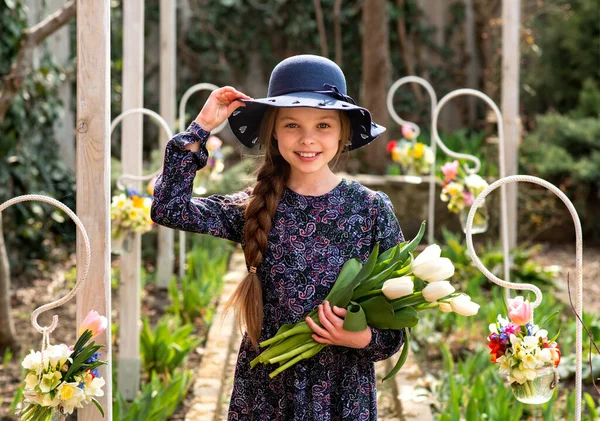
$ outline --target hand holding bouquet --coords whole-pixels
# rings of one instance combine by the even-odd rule
[[[69,347],[65,344],[50,345],[39,351],[32,351],[23,359],[22,366],[26,371],[22,405],[20,416],[22,421],[38,421],[47,420],[56,415],[72,414],[75,408],[83,408],[83,405],[93,402],[104,416],[104,411],[96,398],[104,395],[102,388],[106,381],[98,375],[98,367],[107,363],[99,359],[101,346],[89,341],[105,331],[107,324],[107,318],[91,310],[82,323],[79,330],[79,337],[74,346]]]
[[[424,222],[419,232],[412,241],[401,243],[379,255],[379,243],[374,248],[364,265],[356,258],[348,260],[343,266],[333,287],[325,299],[333,306],[347,310],[342,329],[352,332],[359,332],[365,330],[367,326],[380,329],[399,329],[417,326],[418,320],[418,311],[439,307],[443,311],[452,311],[468,316],[476,314],[479,308],[467,295],[456,293],[454,288],[446,279],[454,275],[454,266],[449,259],[440,257],[441,250],[436,244],[428,247],[414,260],[412,254],[420,241],[426,228]],[[252,367],[259,363],[281,365],[270,374],[271,378],[304,359],[312,357],[327,345],[315,341],[312,336],[313,331],[306,321],[301,321],[295,324],[282,325],[274,337],[260,343],[260,347],[269,347],[250,363]],[[408,335],[406,339],[399,361],[384,380],[396,374],[406,360],[408,353]],[[319,319],[318,310],[314,309],[308,315],[317,325],[322,326]]]
[[[543,403],[549,401],[558,380],[558,373],[555,369],[559,364],[561,356],[560,348],[555,341],[558,334],[549,340],[547,331],[532,322],[533,311],[530,302],[519,296],[514,299],[509,299],[509,320],[505,319],[499,314],[496,323],[490,325],[489,346],[493,362],[500,365],[500,373],[507,376],[515,396],[520,401],[526,403]]]

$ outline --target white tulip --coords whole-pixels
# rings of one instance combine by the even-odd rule
[[[438,281],[440,282],[429,283],[422,291],[423,297],[429,302],[433,302],[448,295],[453,293],[456,289],[447,281]]]
[[[450,259],[441,257],[441,248],[437,245],[434,244],[429,246],[415,258],[412,264],[412,270],[414,275],[429,283],[436,282],[449,278],[454,274],[455,269]]]
[[[382,290],[383,294],[390,300],[392,300],[403,297],[409,295],[413,293],[414,284],[411,276],[404,276],[402,277],[390,279],[383,284]]]
[[[453,311],[451,305],[448,303],[444,302],[440,302],[439,305],[439,310],[445,313],[449,313]]]
[[[454,312],[464,316],[472,316],[478,313],[479,305],[471,301],[471,297],[467,295],[460,295],[455,297],[451,300],[450,304]]]

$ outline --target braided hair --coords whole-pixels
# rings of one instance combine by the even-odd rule
[[[290,174],[290,166],[280,153],[274,135],[277,116],[279,108],[269,107],[262,121],[259,136],[260,143],[265,149],[264,161],[257,171],[257,182],[249,198],[245,201],[244,251],[247,264],[251,267],[258,268],[262,262],[268,246],[268,237],[277,208]],[[254,347],[258,350],[258,341],[261,333],[263,321],[263,299],[261,282],[259,276],[251,270],[245,279],[240,283],[227,304],[227,308],[233,306],[236,311],[236,316],[240,327],[245,325],[249,337]],[[339,158],[351,136],[350,121],[346,113],[339,112],[341,124],[341,134],[335,161],[336,165]]]

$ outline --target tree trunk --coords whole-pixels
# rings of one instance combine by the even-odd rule
[[[19,51],[9,74],[3,77],[0,81],[0,123],[2,123],[4,118],[20,88],[21,84],[32,67],[33,55],[35,47],[60,28],[67,23],[75,16],[76,8],[76,1],[70,0],[63,8],[49,16],[37,25],[24,31]]]
[[[391,62],[389,48],[389,35],[387,17],[387,0],[364,0],[362,10],[363,35],[362,46],[362,105],[368,109],[377,123],[389,128],[389,117],[386,104],[386,98],[391,76]],[[384,174],[386,165],[387,157],[385,145],[388,138],[387,132],[366,147],[367,168],[371,173]]]
[[[324,57],[328,57],[328,51],[327,36],[325,28],[324,19],[322,10],[320,0],[313,0],[314,5],[315,9],[316,18],[318,25],[319,36],[320,40],[321,54]]]
[[[14,351],[20,350],[20,346],[16,339],[14,324],[11,316],[10,293],[10,268],[3,235],[2,218],[2,214],[0,214],[0,355],[4,355],[5,350],[9,348]]]
[[[397,0],[397,6],[402,11],[402,15],[397,18],[397,29],[399,42],[402,56],[406,71],[406,75],[411,76],[418,76],[415,69],[414,54],[409,49],[409,44],[407,38],[405,21],[406,17],[405,0]],[[416,84],[412,83],[411,88],[415,96],[419,108],[422,107],[423,101],[423,97],[419,88]]]
[[[334,5],[334,9],[333,13],[334,19],[334,25],[335,47],[335,62],[342,68],[342,43],[341,20],[341,12],[342,0],[335,0]]]

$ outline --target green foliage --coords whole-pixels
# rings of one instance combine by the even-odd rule
[[[53,129],[54,122],[59,119],[62,105],[57,95],[57,89],[65,78],[64,73],[41,46],[39,66],[25,77],[18,93],[0,126],[0,202],[22,194],[46,194],[64,202],[71,209],[75,208],[74,196],[75,186],[73,175],[61,161]],[[7,247],[13,270],[19,270],[25,259],[44,259],[52,252],[56,243],[75,244],[75,227],[62,212],[53,207],[21,202],[3,214]],[[2,33],[0,40],[0,77],[8,73],[18,51],[23,31],[26,27],[26,9],[20,1],[2,0],[0,18]]]
[[[597,223],[596,212],[600,188],[600,123],[599,117],[573,118],[565,115],[549,114],[538,116],[536,130],[524,139],[520,152],[520,173],[538,176],[561,188],[574,204],[581,219],[584,232],[596,238],[600,233],[600,227]],[[581,107],[574,111],[574,115],[584,115],[590,103],[596,101],[600,91],[587,91],[591,99],[587,100],[582,92]],[[526,202],[524,207],[535,209],[535,203],[528,207]]]
[[[187,257],[187,267],[185,277],[179,283],[174,276],[169,286],[169,294],[172,304],[166,310],[188,323],[193,323],[196,318],[202,318],[206,323],[210,323],[214,310],[213,302],[220,293],[223,283],[223,277],[227,270],[228,260],[233,248],[231,243],[210,236],[204,235],[194,239],[194,244]]]
[[[155,374],[165,381],[171,381],[176,371],[183,363],[187,355],[202,342],[193,335],[193,324],[182,324],[180,320],[176,317],[166,315],[157,321],[157,325],[151,330],[148,318],[142,317],[143,325],[140,337],[140,351],[145,372],[149,378]]]
[[[523,50],[523,71],[522,76],[524,91],[521,96],[527,112],[533,115],[553,110],[564,113],[576,107],[579,95],[587,79],[591,78],[597,82],[600,81],[600,21],[600,6],[597,0],[554,0],[539,3],[541,8],[536,12],[531,14],[529,22],[524,22],[525,26],[529,26],[533,34],[533,42]]]
[[[152,373],[151,381],[142,387],[141,393],[137,396],[133,402],[128,403],[119,392],[115,388],[115,398],[113,404],[113,421],[136,421],[140,420],[151,421],[163,421],[169,418],[183,401],[192,383],[193,379],[192,371],[181,371],[173,375],[168,383],[162,382],[156,373]]]

